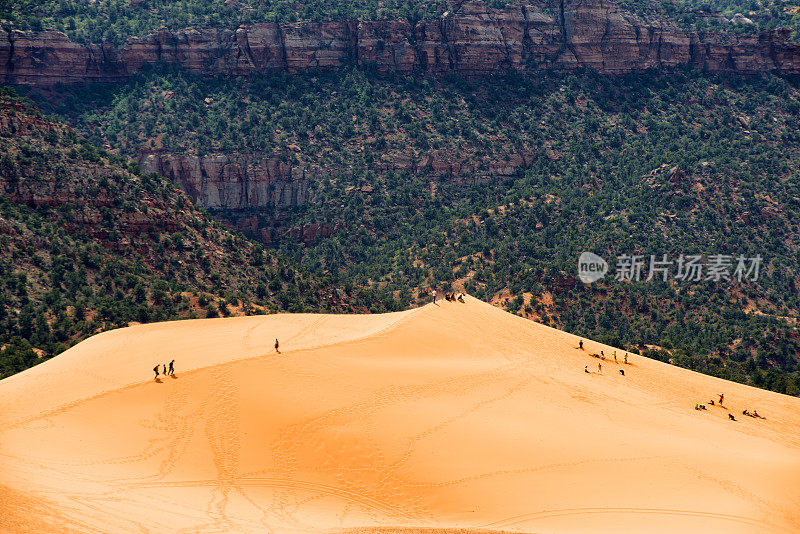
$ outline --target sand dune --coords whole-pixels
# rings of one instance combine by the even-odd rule
[[[366,316],[287,315],[189,321],[145,325],[103,333],[37,367],[0,382],[0,532],[211,532],[482,533],[504,531],[553,533],[618,532],[800,533],[800,399],[739,385],[634,356],[628,366],[606,359],[602,375],[589,352],[615,350],[589,341],[581,352],[574,336],[518,318],[471,298],[464,304],[445,302],[402,313]],[[175,358],[177,377],[154,382],[151,367]],[[725,406],[697,412],[692,407],[725,392]],[[764,420],[741,416],[743,408],[758,409]],[[282,355],[271,350],[275,336],[281,339]]]

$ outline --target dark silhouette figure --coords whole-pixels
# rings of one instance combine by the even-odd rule
[[[464,298],[462,297],[464,297],[463,293],[458,296],[458,301],[462,303],[465,303]]]
[[[584,371],[586,372],[584,373],[589,373],[588,369],[588,365],[586,365]]]
[[[724,398],[724,394],[720,394],[719,397],[719,405],[722,405],[723,403]]]
[[[167,372],[167,365],[165,364],[163,364],[163,373],[165,377],[168,373]]]
[[[628,362],[628,356],[627,352],[624,356],[624,363],[627,364]]]
[[[736,420],[733,414],[729,413],[728,415],[730,420],[735,421],[736,421]]]
[[[750,416],[751,415],[746,408],[742,412],[743,416],[744,415]]]
[[[276,351],[276,352],[280,354],[279,346],[279,342],[277,338],[276,337],[274,347]]]
[[[431,295],[432,293],[433,300],[433,304],[436,304],[436,290],[432,290]]]
[[[155,375],[154,379],[158,379],[159,375],[159,366],[158,364],[153,368]]]
[[[174,360],[175,362],[174,358],[169,364],[168,373],[169,375],[173,375],[174,377]]]
[[[709,400],[709,404],[712,406],[716,405],[715,404],[715,402],[713,400]]]
[[[625,373],[623,369],[619,369],[619,373],[623,376],[625,375]]]
[[[579,349],[582,350],[583,350],[583,340],[580,340],[579,343]]]

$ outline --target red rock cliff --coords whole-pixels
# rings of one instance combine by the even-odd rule
[[[121,50],[107,45],[78,45],[59,32],[4,32],[0,37],[0,82],[38,85],[119,80],[157,63],[176,64],[193,72],[238,75],[278,69],[296,72],[312,68],[334,68],[349,64],[375,67],[379,70],[420,71],[433,74],[453,72],[473,77],[505,69],[528,70],[551,67],[571,69],[585,67],[609,74],[680,65],[686,65],[710,71],[751,74],[773,70],[785,74],[800,74],[800,45],[788,41],[788,31],[778,30],[753,36],[687,34],[669,21],[647,22],[603,0],[552,0],[514,4],[502,10],[488,8],[479,0],[469,0],[455,5],[439,19],[422,21],[413,26],[405,21],[382,21],[267,23],[244,26],[235,30],[204,28],[173,32],[163,29],[144,37],[131,39]]]

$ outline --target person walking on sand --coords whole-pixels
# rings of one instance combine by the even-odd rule
[[[724,395],[724,393],[719,395],[719,405],[723,405]]]
[[[431,291],[431,292],[433,299],[433,304],[437,303],[436,302],[436,291],[435,289]]]
[[[602,364],[600,363],[598,363],[598,373],[602,374]]]
[[[627,364],[628,364],[628,355],[629,354],[625,353],[624,358],[624,363]]]
[[[153,369],[155,373],[155,375],[154,379],[156,379],[157,380],[159,376],[159,366],[157,363],[156,365]]]
[[[615,350],[613,355],[614,357],[615,364],[617,361],[617,351]]]
[[[279,342],[277,337],[275,340],[275,342],[274,347],[276,352],[280,354],[279,347]]]
[[[579,349],[582,350],[583,350],[583,342],[582,338],[579,342]]]
[[[169,364],[168,374],[172,376],[174,376],[174,360],[175,362],[174,358]]]
[[[163,364],[163,372],[164,376],[167,376],[167,365],[165,364]]]

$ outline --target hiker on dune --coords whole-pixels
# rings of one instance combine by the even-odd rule
[[[583,350],[583,340],[580,340],[579,343],[579,349],[582,350]]]
[[[722,405],[723,403],[724,398],[724,394],[720,394],[719,397],[719,405]]]
[[[158,379],[159,375],[159,366],[157,363],[156,365],[153,369],[155,373],[155,375],[154,379]]]
[[[174,358],[169,364],[168,374],[174,376],[174,360],[175,362]]]
[[[279,347],[279,342],[277,337],[275,340],[275,342],[274,347],[276,352],[280,354]]]
[[[435,289],[431,291],[431,294],[433,298],[433,304],[436,304],[436,291]]]

